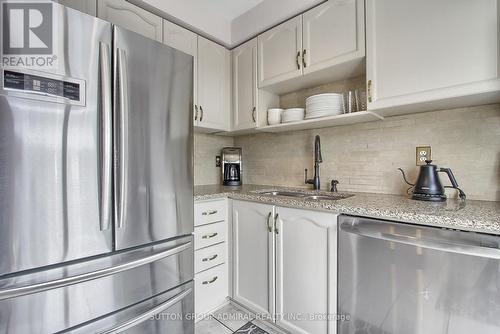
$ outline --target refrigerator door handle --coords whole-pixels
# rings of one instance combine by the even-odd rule
[[[192,288],[189,288],[166,301],[160,304],[144,313],[129,320],[111,329],[99,333],[102,334],[111,334],[120,333],[138,325],[150,319],[154,316],[164,311],[180,301],[185,298],[192,293]]]
[[[8,299],[58,288],[89,281],[104,277],[109,276],[154,262],[158,261],[165,258],[182,252],[192,247],[192,242],[189,241],[170,249],[155,253],[151,255],[127,262],[122,263],[115,266],[75,275],[54,280],[17,287],[13,287],[5,289],[0,289],[0,300]]]
[[[119,135],[117,138],[119,143],[117,148],[119,153],[119,160],[117,166],[117,181],[116,190],[118,195],[117,212],[118,228],[123,228],[126,220],[127,186],[127,176],[128,172],[127,168],[128,162],[128,124],[129,102],[128,98],[129,94],[128,89],[128,77],[125,50],[117,48],[115,51],[116,57],[116,68],[117,80],[115,80],[115,111],[118,116],[119,123],[117,128],[119,129]]]
[[[100,185],[101,189],[100,200],[100,231],[110,230],[111,211],[111,191],[112,169],[112,164],[111,160],[112,156],[112,135],[111,131],[112,113],[111,82],[110,53],[109,45],[101,42],[99,52],[100,79],[101,93],[100,128],[100,164]]]

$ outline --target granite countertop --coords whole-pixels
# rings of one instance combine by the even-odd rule
[[[218,185],[210,185],[206,186],[196,186],[194,190],[195,200],[205,200],[229,197],[227,198],[262,202],[286,207],[328,211],[368,217],[379,218],[429,226],[441,227],[500,235],[500,202],[468,200],[464,202],[457,199],[449,199],[445,202],[439,203],[434,203],[412,200],[406,196],[366,193],[350,193],[356,196],[337,200],[312,200],[293,197],[275,196],[258,194],[259,191],[268,190],[289,190],[306,192],[311,194],[324,193],[300,188],[291,188],[261,185],[244,185],[240,187],[229,187]]]

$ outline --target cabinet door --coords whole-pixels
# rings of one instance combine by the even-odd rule
[[[336,314],[336,238],[337,214],[277,207],[276,244],[276,313],[286,315],[301,314],[305,316],[319,314],[317,315]],[[297,319],[286,317],[277,317],[277,323],[291,333],[328,334],[336,333],[336,321],[330,322],[326,319]]]
[[[197,62],[198,38],[197,34],[166,20],[163,20],[163,43],[193,56],[194,65],[193,70],[193,113],[194,123],[196,126],[197,118],[195,104],[197,100],[197,80],[198,76],[197,71]]]
[[[159,17],[124,0],[99,0],[97,13],[99,18],[106,20],[114,24],[160,42],[162,41],[162,19]]]
[[[54,1],[63,5],[80,11],[87,14],[94,16],[96,16],[97,3],[97,0],[57,0],[59,1]]]
[[[274,239],[272,230],[273,216],[273,206],[251,202],[233,201],[233,298],[238,302],[256,312],[264,314],[274,314]]]
[[[312,72],[354,59],[365,56],[364,23],[364,0],[331,0],[303,14],[303,58],[304,74]]]
[[[254,39],[236,48],[232,52],[233,88],[233,121],[232,130],[238,130],[255,128],[257,123],[257,71],[256,67],[257,63],[257,39]]]
[[[230,58],[230,52],[225,48],[200,36],[199,35],[198,40],[198,105],[199,113],[197,125],[203,128],[218,131],[223,131],[227,130],[229,122],[229,98],[230,82],[229,78]]]
[[[458,97],[471,96],[500,89],[499,72],[499,0],[472,1],[468,0],[419,0],[387,0],[381,1],[367,0],[367,75],[369,95],[369,110],[381,109],[408,105],[408,109],[426,103],[434,109],[450,106],[436,103],[438,101],[459,101]],[[476,103],[488,103],[486,99],[479,99]]]
[[[302,75],[302,65],[301,61],[302,43],[302,17],[300,15],[258,36],[258,63],[259,87],[263,87]]]

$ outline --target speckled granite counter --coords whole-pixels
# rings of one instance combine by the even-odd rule
[[[237,199],[262,202],[287,207],[329,211],[376,218],[380,218],[423,225],[450,228],[463,230],[496,234],[500,235],[500,202],[476,201],[468,200],[464,203],[459,200],[451,200],[441,203],[432,203],[412,200],[404,196],[363,193],[357,193],[352,197],[334,201],[330,200],[312,200],[290,197],[263,195],[257,193],[258,191],[279,189],[286,190],[298,190],[310,193],[316,192],[303,189],[258,185],[245,185],[241,187],[226,187],[218,185],[195,186],[195,200],[204,200],[228,197],[232,199]]]

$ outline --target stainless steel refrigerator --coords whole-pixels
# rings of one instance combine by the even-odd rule
[[[2,67],[0,94],[0,333],[112,333],[125,331],[132,333],[193,333],[193,253],[192,98],[193,58],[184,53],[103,21],[54,3],[54,20],[58,26],[54,51],[58,64],[53,70],[10,67]]]

